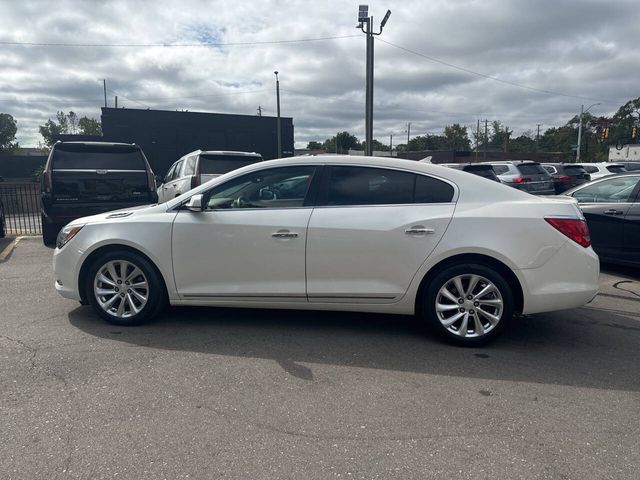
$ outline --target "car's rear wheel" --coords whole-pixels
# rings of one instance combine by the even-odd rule
[[[99,258],[91,265],[85,280],[85,290],[88,301],[100,316],[108,322],[119,325],[137,325],[148,321],[161,311],[166,302],[166,292],[161,278],[149,261],[141,255],[125,250],[120,250],[107,253]]]
[[[484,265],[478,264],[459,264],[447,268],[437,274],[424,291],[422,311],[432,329],[452,343],[465,346],[479,346],[495,338],[505,327],[513,317],[514,307],[513,293],[509,285],[500,273]]]

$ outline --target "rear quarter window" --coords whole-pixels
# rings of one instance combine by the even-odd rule
[[[250,165],[262,161],[261,157],[254,156],[234,155],[208,155],[200,155],[200,160],[199,169],[201,174],[208,174],[221,175],[245,166]]]
[[[63,145],[54,149],[52,160],[52,168],[57,170],[72,169],[81,169],[122,170],[146,170],[146,165],[140,149],[135,147],[125,146],[120,147],[116,146]]]
[[[509,169],[510,168],[506,165],[492,165],[493,168],[496,174],[499,175],[508,173]]]
[[[421,175],[417,175],[416,178],[414,200],[415,203],[448,203],[452,201],[454,194],[454,190],[451,185],[443,181],[434,178]]]

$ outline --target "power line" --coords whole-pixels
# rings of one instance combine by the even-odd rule
[[[560,96],[577,99],[594,101],[598,101],[604,103],[619,104],[619,101],[574,95],[548,90],[538,88],[506,80],[479,72],[444,61],[410,49],[387,41],[377,37],[376,40],[384,43],[396,48],[436,63],[442,64],[451,68],[491,80],[512,86],[540,93],[556,96]]]
[[[0,45],[11,46],[42,47],[96,47],[139,48],[157,47],[170,48],[193,47],[221,47],[250,46],[301,43],[331,40],[358,37],[358,35],[344,35],[342,36],[336,36],[283,40],[244,42],[214,43],[171,44],[162,43],[134,44],[124,44],[88,43],[71,43],[31,42],[0,41]]]

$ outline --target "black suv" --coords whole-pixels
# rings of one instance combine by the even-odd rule
[[[590,175],[581,164],[550,163],[546,163],[541,165],[553,178],[555,193],[558,194],[577,186],[590,181]]]
[[[487,164],[471,163],[448,163],[442,165],[447,167],[465,171],[500,183],[500,180],[496,174],[493,167]]]
[[[158,202],[154,175],[146,158],[140,147],[134,144],[98,142],[57,142],[52,148],[43,172],[42,183],[41,209],[43,240],[45,245],[54,245],[60,229],[74,219],[118,209]]]

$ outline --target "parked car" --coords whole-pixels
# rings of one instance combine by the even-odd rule
[[[500,180],[496,174],[492,166],[487,164],[471,163],[448,163],[442,165],[447,167],[465,171],[500,183]]]
[[[158,189],[159,201],[163,203],[216,177],[241,167],[264,160],[260,154],[253,152],[219,151],[205,151],[197,150],[182,157],[171,166]]]
[[[602,177],[614,174],[624,173],[626,170],[623,164],[619,163],[603,162],[597,163],[585,163],[581,164],[584,169],[590,174],[591,180],[595,180]]]
[[[591,180],[590,176],[583,167],[582,165],[567,163],[546,163],[541,165],[553,178],[555,193],[558,194],[577,186],[587,182]]]
[[[640,265],[640,172],[632,172],[604,177],[566,192],[565,195],[575,198],[584,214],[589,226],[593,248],[605,262]]]
[[[498,335],[516,312],[528,314],[582,306],[596,296],[600,261],[590,245],[587,226],[575,200],[535,196],[443,166],[389,158],[335,156],[331,157],[296,157],[254,164],[225,174],[161,205],[78,219],[64,228],[54,253],[55,288],[63,297],[90,304],[103,319],[119,325],[137,324],[155,316],[167,302],[177,305],[338,310],[417,315],[445,338],[463,345],[478,345]]]
[[[157,202],[155,179],[153,172],[141,148],[134,144],[99,142],[57,142],[52,148],[45,166],[42,178],[41,212],[43,239],[45,245],[54,245],[59,231],[64,225],[77,218],[123,208],[149,204]]]
[[[555,194],[555,189],[552,177],[539,163],[527,160],[519,161],[486,162],[483,163],[491,165],[501,182],[512,187],[532,194],[541,195],[551,195]]]
[[[627,171],[635,171],[640,170],[640,161],[619,161],[615,163],[617,163],[623,166],[626,170]]]

